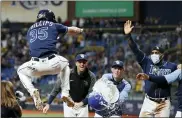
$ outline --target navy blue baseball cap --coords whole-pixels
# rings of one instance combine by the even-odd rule
[[[124,64],[122,61],[116,60],[118,61],[114,61],[112,65],[112,67],[113,67],[117,66],[123,68]]]
[[[156,46],[154,47],[153,47],[151,51],[156,50],[160,52],[160,53],[164,53],[164,49],[162,47]]]
[[[86,55],[84,54],[78,54],[75,59],[76,61],[81,60],[86,60],[87,61],[88,60]]]

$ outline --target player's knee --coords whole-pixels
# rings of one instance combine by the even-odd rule
[[[64,68],[66,68],[66,71],[70,73],[70,67],[68,65]]]
[[[69,63],[68,62],[64,62],[61,66],[61,71],[65,71],[63,70],[67,71],[65,70],[70,70],[69,65]]]
[[[18,76],[21,72],[22,74],[22,67],[20,66],[17,70],[17,71]]]

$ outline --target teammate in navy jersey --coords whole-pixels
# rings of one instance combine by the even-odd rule
[[[133,28],[131,21],[128,20],[124,25],[124,32],[126,35],[126,39],[128,40],[129,46],[133,52],[136,57],[137,60],[143,70],[143,72],[151,76],[163,76],[168,74],[176,70],[177,69],[177,65],[173,63],[169,62],[163,60],[164,55],[164,51],[162,48],[158,47],[157,46],[152,49],[151,54],[148,58],[138,47],[136,43],[133,39],[131,35],[131,32]],[[171,107],[170,98],[170,89],[171,85],[170,84],[166,84],[160,85],[156,83],[152,82],[148,80],[145,80],[145,93],[146,93],[144,101],[139,117],[169,117],[170,113],[170,105]]]
[[[179,81],[177,96],[178,102],[177,112],[175,117],[182,117],[182,69],[181,71],[182,65],[180,65],[182,64],[178,65],[178,69],[171,73],[167,75],[161,76],[150,76],[144,73],[141,73],[137,74],[136,79],[141,80],[149,80],[156,83],[160,85],[167,84],[169,84],[175,81]]]
[[[121,117],[123,112],[123,105],[124,101],[128,99],[128,94],[131,89],[131,85],[123,78],[124,70],[124,66],[122,61],[121,61],[118,60],[113,62],[112,67],[111,69],[112,73],[108,73],[103,75],[101,79],[100,78],[96,83],[93,88],[93,91],[90,95],[88,99],[88,102],[91,107],[95,110],[95,116],[93,117]],[[102,80],[107,83],[102,83],[101,84]],[[107,98],[112,98],[107,100]],[[95,88],[96,90],[95,92],[94,90]],[[101,80],[101,83],[100,81]]]
[[[26,38],[29,45],[31,60],[23,64],[18,68],[17,72],[21,81],[23,85],[27,90],[33,98],[35,105],[38,110],[42,110],[43,108],[42,102],[40,98],[40,95],[38,89],[36,89],[32,83],[32,78],[38,78],[45,75],[49,75],[60,74],[61,78],[57,80],[62,80],[62,97],[68,97],[69,95],[69,91],[70,87],[69,82],[69,78],[70,72],[69,63],[67,59],[59,55],[56,49],[57,38],[59,34],[64,34],[68,33],[70,35],[74,35],[82,33],[83,29],[81,29],[77,27],[68,27],[63,25],[56,22],[54,13],[51,10],[47,9],[43,9],[38,12],[37,19],[35,23],[29,28],[27,34],[27,38]]]

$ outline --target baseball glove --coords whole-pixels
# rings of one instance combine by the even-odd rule
[[[65,102],[66,103],[68,107],[74,107],[74,102],[68,97],[63,96],[62,98],[63,102]]]

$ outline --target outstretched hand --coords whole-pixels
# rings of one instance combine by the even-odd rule
[[[124,24],[124,33],[127,34],[131,33],[131,32],[134,27],[135,26],[131,26],[132,24],[133,23],[129,20],[125,22],[127,23]]]

